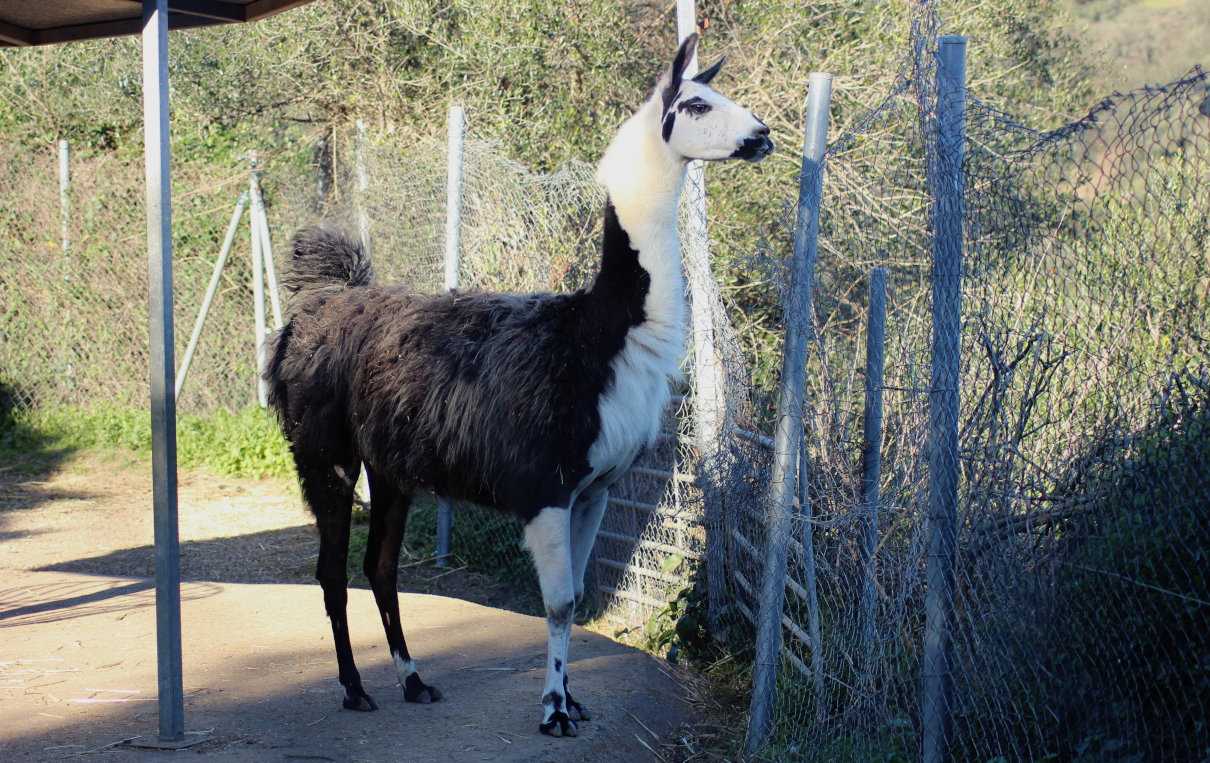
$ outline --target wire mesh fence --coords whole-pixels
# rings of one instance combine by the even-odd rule
[[[770,726],[759,748],[773,758],[858,761],[949,757],[960,760],[1204,760],[1210,756],[1210,582],[1210,196],[1210,78],[1199,69],[1170,84],[1111,96],[1081,119],[1045,132],[1014,118],[972,89],[965,102],[964,160],[956,167],[939,154],[938,22],[933,2],[919,4],[904,65],[887,96],[827,145],[812,306],[791,309],[778,325],[753,324],[709,275],[709,252],[718,240],[699,207],[687,202],[681,224],[694,325],[686,382],[658,443],[614,492],[589,571],[598,613],[619,634],[692,617],[736,653],[751,658],[771,548],[769,490],[774,468],[775,383],[757,371],[755,332],[780,332],[795,320],[809,327],[801,442],[787,552]],[[108,154],[73,158],[69,248],[61,244],[54,150],[0,159],[0,228],[9,256],[0,259],[0,389],[18,406],[109,404],[139,406],[146,400],[146,285],[139,167]],[[262,159],[264,196],[280,269],[290,233],[305,223],[336,217],[367,236],[381,280],[432,292],[442,288],[446,173],[445,138],[348,129]],[[575,289],[588,283],[596,264],[603,197],[587,164],[572,163],[551,174],[532,173],[474,134],[474,115],[464,157],[461,287],[515,291]],[[251,268],[246,228],[224,276],[180,406],[187,412],[242,407],[256,402]],[[176,324],[179,356],[237,197],[249,181],[245,168],[176,166]],[[958,385],[941,389],[933,375],[938,197],[959,190],[962,210],[961,325],[946,360],[958,362]],[[528,582],[532,576],[514,520],[471,506],[456,513],[452,552],[473,567]],[[771,221],[746,263],[767,300],[787,307],[796,219],[789,198],[782,217]],[[952,554],[941,589],[930,574],[939,514],[930,511],[930,493],[941,462],[955,465]],[[881,379],[867,378],[872,270],[886,273],[885,365]],[[931,459],[932,407],[941,392],[957,392],[956,446]],[[882,394],[881,432],[869,432],[867,387]],[[941,663],[925,663],[931,626],[940,637]],[[871,498],[871,437],[880,468]]]
[[[1210,595],[1202,560],[1210,548],[1210,446],[1204,416],[1210,397],[1210,341],[1206,329],[1210,279],[1207,178],[1210,155],[1210,81],[1201,69],[1167,85],[1111,96],[1078,121],[1045,132],[1027,126],[970,93],[965,112],[965,160],[948,166],[939,121],[938,24],[926,3],[915,23],[911,56],[890,96],[829,146],[813,313],[785,317],[813,323],[803,467],[786,575],[773,727],[757,746],[770,757],[819,760],[1204,760],[1210,753],[1210,676],[1205,638]],[[758,581],[768,573],[770,440],[735,421],[722,446],[715,483],[721,485],[731,614],[742,645],[759,619]],[[870,266],[889,272],[882,467],[876,513],[862,496],[863,380]],[[958,191],[964,212],[961,328],[946,351],[930,319],[943,279],[934,256],[946,227],[938,217],[947,191]],[[958,465],[952,490],[953,539],[938,538],[937,480],[946,463]],[[952,389],[958,393],[957,448],[937,440],[936,402]],[[957,388],[930,372],[938,360],[961,361]],[[760,396],[742,383],[728,395]]]

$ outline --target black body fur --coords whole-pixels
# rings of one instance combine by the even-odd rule
[[[283,282],[290,294],[288,324],[273,338],[266,373],[271,400],[299,465],[337,467],[353,475],[361,462],[406,494],[416,487],[508,511],[527,521],[546,506],[567,506],[577,486],[589,474],[588,451],[599,432],[598,400],[612,382],[611,360],[621,351],[629,329],[641,323],[649,279],[610,205],[606,209],[602,267],[591,289],[565,294],[506,295],[483,293],[417,294],[402,286],[374,286],[370,262],[356,241],[330,228],[310,228],[296,235],[290,272]]]

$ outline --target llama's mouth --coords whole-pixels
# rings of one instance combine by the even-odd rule
[[[745,139],[733,153],[730,158],[740,159],[753,163],[760,162],[774,151],[774,143],[765,135],[756,135]]]

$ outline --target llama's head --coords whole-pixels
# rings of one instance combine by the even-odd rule
[[[716,160],[741,159],[752,162],[760,161],[773,152],[774,145],[769,136],[769,128],[748,110],[723,96],[709,86],[722,67],[723,59],[689,79],[682,75],[695,54],[698,38],[696,33],[688,36],[681,44],[669,69],[661,76],[652,99],[659,109],[661,137],[671,150],[685,160]]]

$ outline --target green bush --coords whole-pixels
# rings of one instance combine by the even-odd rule
[[[11,411],[0,419],[0,453],[15,458],[34,458],[43,453],[85,450],[122,450],[141,456],[149,456],[151,451],[150,415],[144,410],[101,406],[93,408],[59,407]],[[219,411],[208,416],[184,415],[179,418],[177,429],[177,465],[182,468],[204,468],[221,475],[240,477],[288,477],[294,474],[293,462],[277,422],[269,412],[253,407],[234,413]]]

